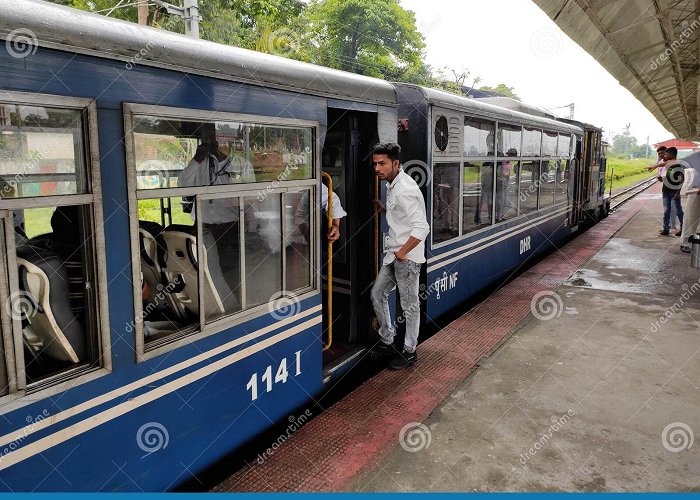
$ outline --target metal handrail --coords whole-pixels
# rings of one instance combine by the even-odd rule
[[[331,347],[333,339],[332,333],[333,319],[332,294],[332,287],[333,271],[332,267],[333,249],[333,242],[328,238],[327,247],[327,310],[328,338],[327,343],[324,344],[323,351],[327,350]],[[330,231],[333,225],[333,184],[332,178],[327,172],[322,172],[322,178],[327,181],[328,194],[327,213],[327,230]]]

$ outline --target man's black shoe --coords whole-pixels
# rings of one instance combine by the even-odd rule
[[[392,369],[398,370],[406,368],[414,364],[417,360],[417,352],[409,353],[404,350],[401,354],[399,354],[390,362],[389,367]]]
[[[372,348],[372,353],[376,354],[380,356],[386,356],[395,355],[396,351],[393,344],[387,344],[380,340],[380,341],[375,344]]]

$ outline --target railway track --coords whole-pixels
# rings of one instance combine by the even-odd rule
[[[611,196],[611,203],[610,212],[614,211],[615,209],[631,199],[638,194],[646,190],[657,182],[657,177],[655,176],[630,186],[630,187]]]

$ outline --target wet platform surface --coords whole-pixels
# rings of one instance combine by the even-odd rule
[[[558,250],[419,346],[419,361],[411,371],[382,371],[301,429],[262,464],[252,464],[219,485],[216,491],[616,491],[631,490],[678,491],[697,490],[700,479],[700,445],[692,446],[695,431],[700,431],[700,322],[700,274],[689,266],[690,255],[679,252],[679,238],[658,236],[662,203],[656,186],[625,205],[582,236]]]

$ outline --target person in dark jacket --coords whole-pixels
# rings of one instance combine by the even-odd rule
[[[663,227],[659,235],[670,235],[670,221],[671,209],[672,203],[675,208],[682,230],[684,215],[681,203],[681,189],[685,180],[685,167],[676,159],[678,150],[674,147],[670,147],[665,150],[664,155],[666,171],[663,180],[662,194],[664,210],[663,223]]]

